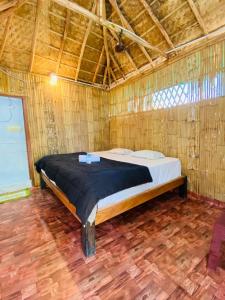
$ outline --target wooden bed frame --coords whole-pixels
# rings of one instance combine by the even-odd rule
[[[101,210],[96,212],[95,220],[90,222],[89,220],[84,224],[82,224],[82,246],[85,256],[90,256],[94,255],[96,251],[95,234],[95,226],[118,215],[139,205],[156,197],[176,188],[179,188],[179,195],[183,198],[187,197],[187,176],[180,176],[173,180],[166,183],[150,189],[144,192],[134,196],[130,197],[125,200],[114,205]],[[72,204],[64,193],[42,172],[40,176],[41,182],[41,188],[43,189],[49,187],[52,191],[70,211],[78,220],[81,224],[82,223],[76,213],[76,207]]]

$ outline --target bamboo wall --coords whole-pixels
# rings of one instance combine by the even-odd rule
[[[28,115],[28,123],[30,135],[30,140],[32,156],[32,160],[35,161],[44,155],[55,153],[66,153],[78,151],[86,151],[101,150],[108,148],[109,138],[107,95],[104,91],[94,88],[81,86],[65,81],[60,80],[56,86],[51,86],[47,77],[32,75],[21,73],[11,73],[15,78],[10,77],[4,74],[0,70],[0,93],[17,96],[24,96],[26,103]],[[35,171],[35,184],[38,184],[38,177]]]
[[[113,89],[110,93],[110,139],[111,147],[125,147],[133,149],[152,149],[160,151],[169,156],[181,158],[183,174],[188,174],[189,190],[207,197],[225,201],[225,75],[225,42],[221,42],[197,52],[179,61],[143,78]],[[168,87],[179,87],[169,91]],[[167,103],[167,107],[163,107],[163,103]],[[175,95],[171,94],[175,90]]]
[[[87,151],[108,149],[110,147],[127,147],[133,149],[153,149],[161,151],[166,155],[181,158],[183,173],[188,175],[189,189],[194,192],[212,198],[225,201],[225,77],[225,42],[220,42],[188,56],[149,75],[116,88],[107,93],[99,89],[80,86],[64,81],[59,81],[55,87],[49,85],[48,78],[40,76],[21,73],[11,74],[17,78],[10,77],[0,72],[0,93],[25,97],[28,113],[28,120],[31,139],[31,147],[33,162],[45,154],[71,152],[83,150]],[[168,88],[177,86],[175,95]],[[35,183],[38,184],[38,177],[35,173]]]

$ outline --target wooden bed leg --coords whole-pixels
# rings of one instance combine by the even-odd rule
[[[45,189],[47,185],[46,184],[41,175],[40,177],[40,185],[41,189]]]
[[[187,197],[187,175],[184,179],[184,183],[179,187],[179,196],[186,199]]]
[[[91,224],[88,220],[86,223],[82,224],[82,245],[83,251],[86,257],[88,257],[94,255],[96,252],[95,232],[95,222],[94,222]]]

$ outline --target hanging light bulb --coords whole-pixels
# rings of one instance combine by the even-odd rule
[[[52,85],[56,85],[58,80],[58,76],[54,73],[50,73],[50,84]]]

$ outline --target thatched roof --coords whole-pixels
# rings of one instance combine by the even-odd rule
[[[0,0],[0,66],[13,69],[48,75],[51,71],[61,76],[82,82],[86,82],[105,86],[109,85],[113,86],[116,82],[120,82],[145,70],[154,68],[160,61],[165,61],[172,55],[177,55],[177,46],[214,32],[225,24],[225,0],[93,0],[10,0]],[[120,34],[126,49],[118,54],[115,50],[115,46],[118,41]],[[122,32],[120,27],[104,20],[108,20],[123,27]]]

